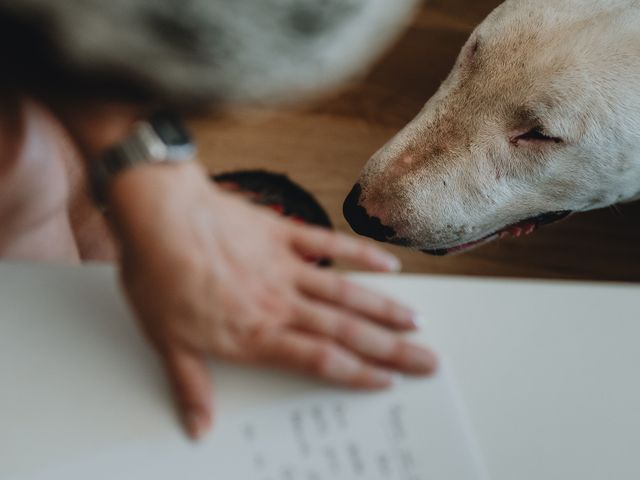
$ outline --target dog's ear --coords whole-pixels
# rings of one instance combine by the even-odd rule
[[[0,0],[0,17],[10,15],[31,26],[58,64],[77,73],[67,78],[86,78],[88,72],[135,81],[149,91],[176,102],[253,102],[276,101],[309,94],[336,84],[364,68],[399,31],[408,20],[420,0],[111,0]]]

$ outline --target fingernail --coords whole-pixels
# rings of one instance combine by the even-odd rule
[[[185,419],[186,427],[189,435],[193,440],[197,440],[201,439],[208,429],[208,420],[205,415],[197,411],[191,411],[186,414]]]
[[[402,266],[401,262],[395,255],[385,252],[380,252],[379,257],[380,266],[385,270],[391,272],[399,272],[402,270]]]
[[[380,370],[376,369],[371,372],[371,378],[372,382],[381,387],[391,387],[394,383],[395,379],[393,374],[389,372],[384,370]]]
[[[421,373],[430,373],[436,370],[438,361],[436,356],[432,353],[423,349],[415,347],[411,349],[408,354],[407,360],[408,364],[411,369]]]
[[[412,325],[417,329],[422,329],[425,325],[425,321],[424,317],[420,314],[418,313],[414,313],[411,320]]]
[[[391,255],[392,256],[388,256],[387,263],[389,271],[394,272],[400,272],[402,269],[402,264],[400,260],[396,257]]]

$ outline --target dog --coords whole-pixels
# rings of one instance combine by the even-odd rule
[[[414,119],[370,159],[344,204],[344,215],[357,234],[439,255],[459,253],[506,235],[520,236],[572,214],[640,199],[640,0],[508,0],[496,9],[470,36],[448,78]]]

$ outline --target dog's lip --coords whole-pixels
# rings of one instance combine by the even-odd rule
[[[499,238],[504,238],[508,236],[519,237],[523,235],[529,235],[538,228],[542,226],[554,223],[565,218],[574,212],[566,210],[562,211],[549,212],[534,216],[507,226],[501,229],[474,241],[469,242],[451,247],[438,249],[424,249],[423,252],[431,255],[442,256],[459,253],[489,242]]]

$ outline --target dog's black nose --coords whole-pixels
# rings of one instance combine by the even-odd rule
[[[343,206],[343,214],[355,232],[361,235],[369,237],[379,241],[386,241],[395,236],[395,232],[393,228],[383,225],[379,218],[369,216],[365,208],[360,205],[359,201],[362,193],[362,189],[360,185],[356,184],[346,199]]]

